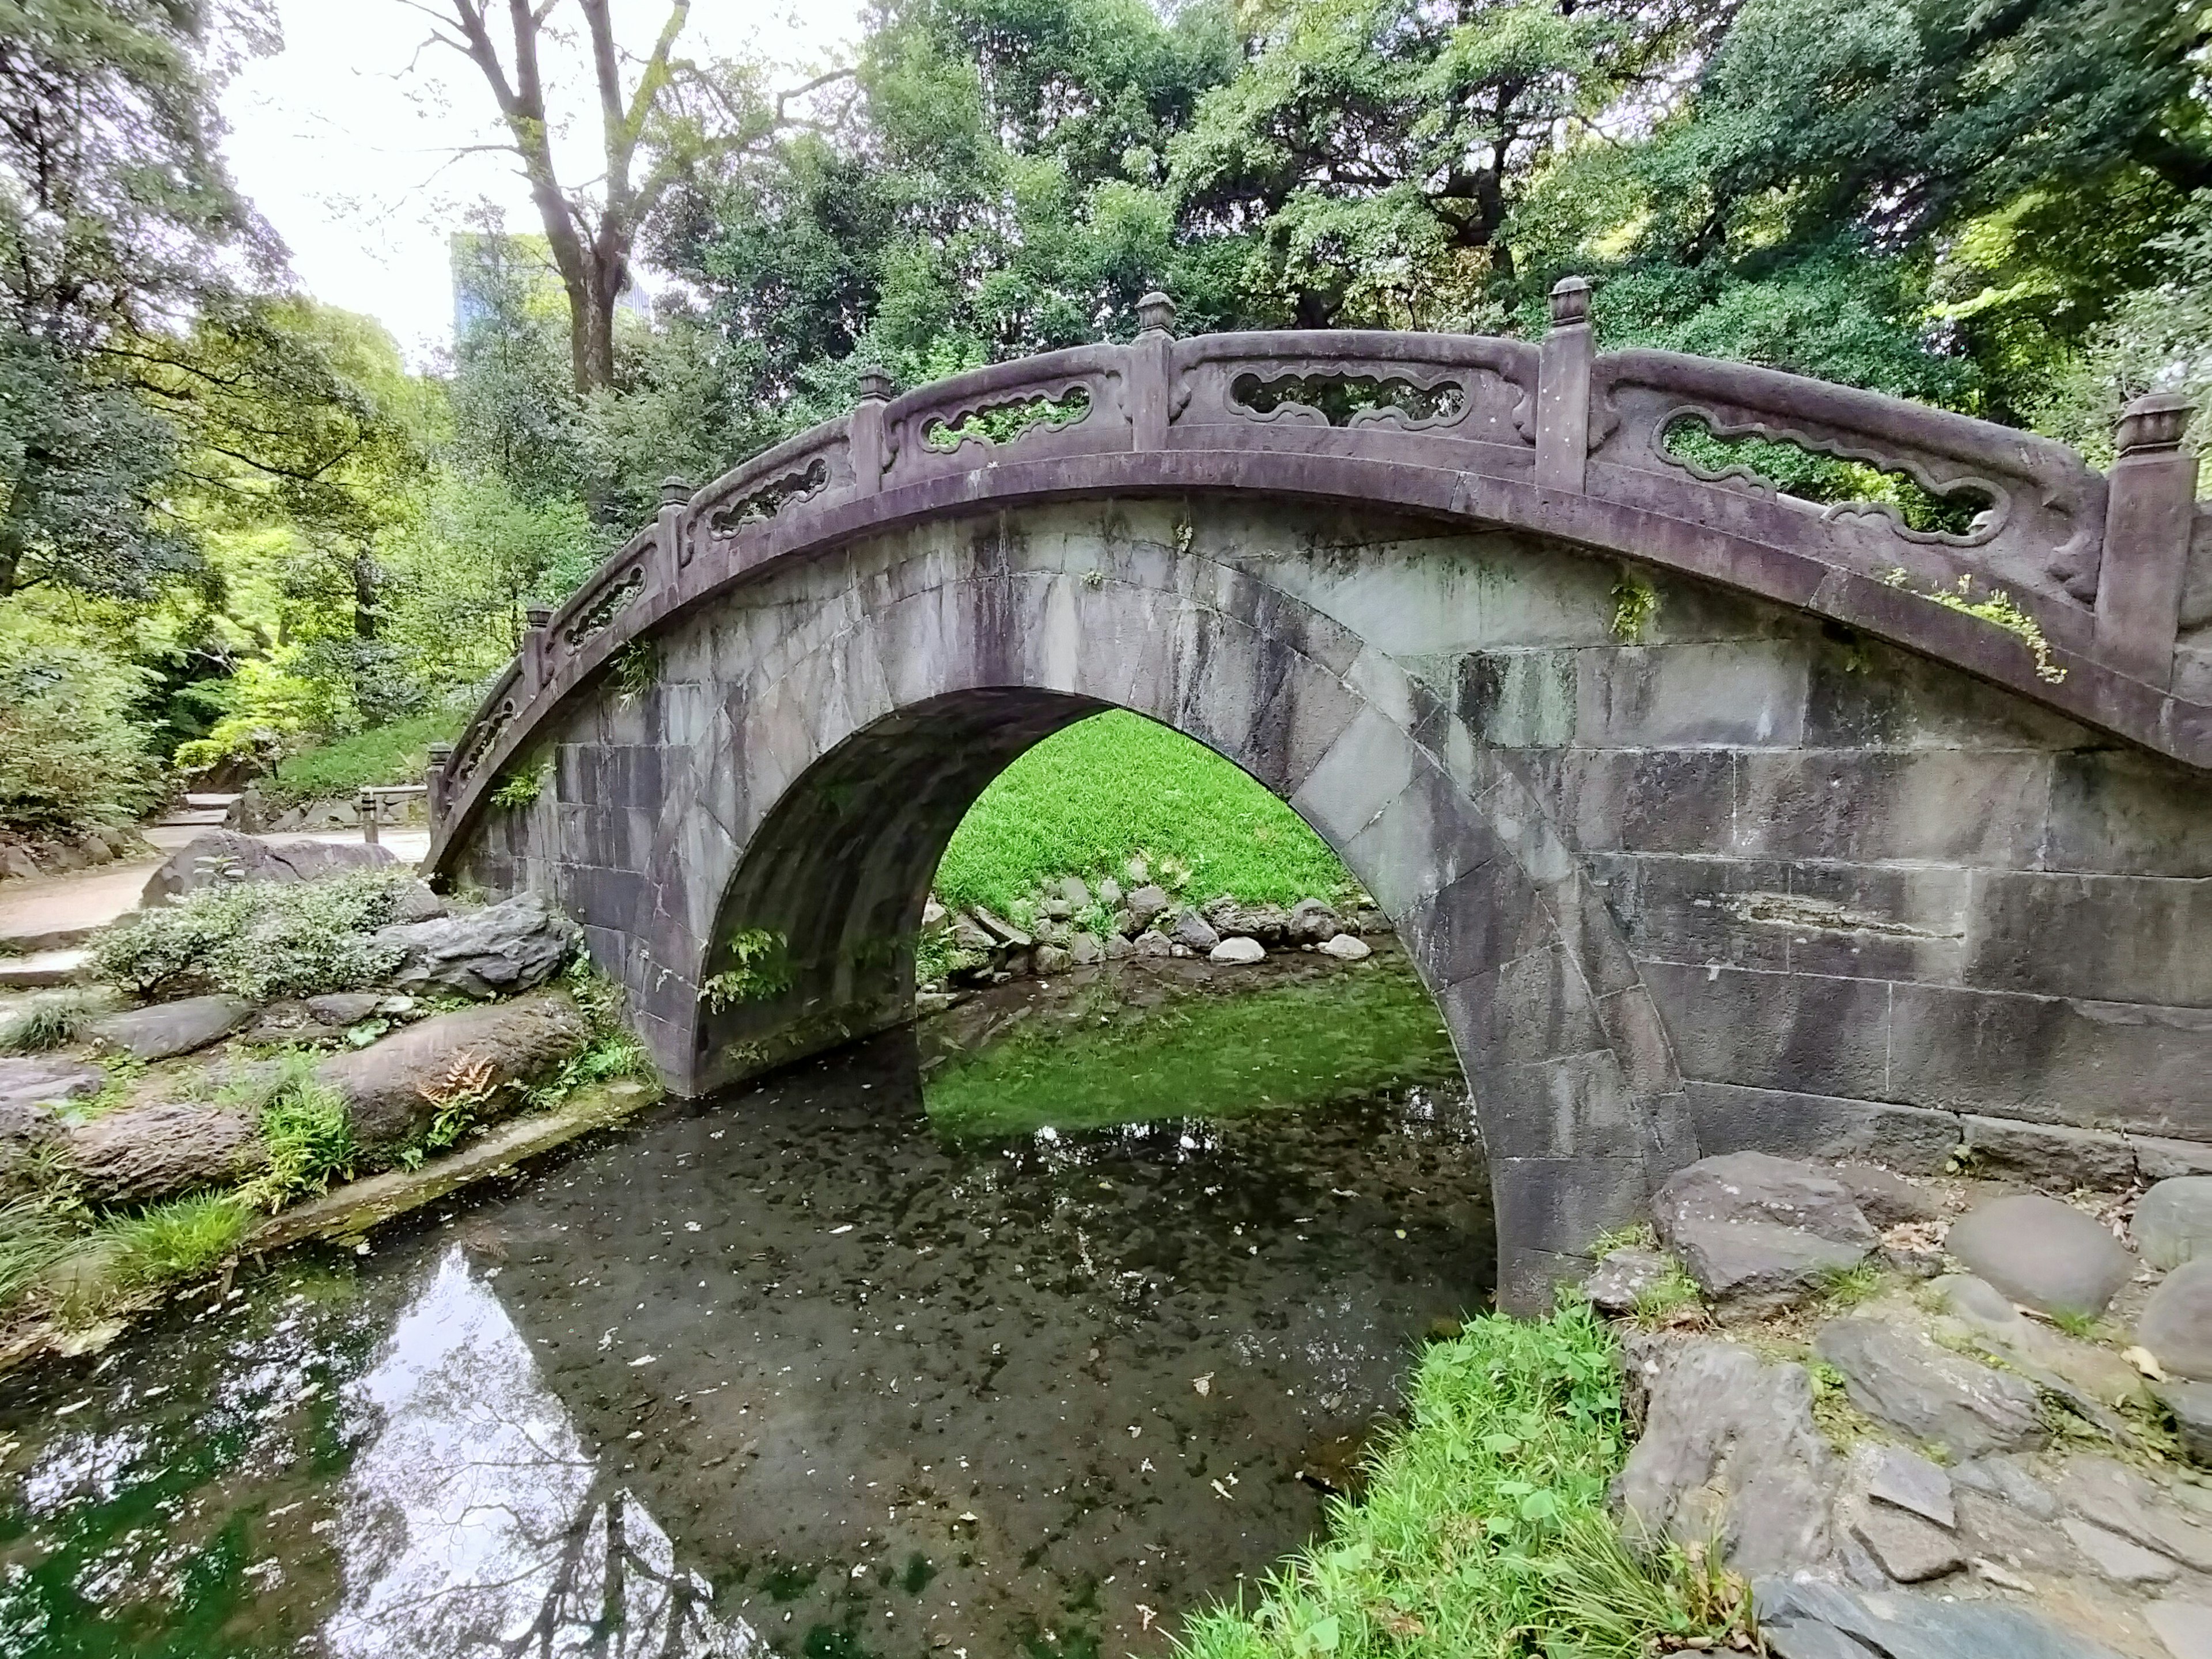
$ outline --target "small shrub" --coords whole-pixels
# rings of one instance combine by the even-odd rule
[[[748,928],[731,937],[726,951],[734,966],[709,977],[701,986],[702,995],[715,1013],[738,1003],[773,1000],[790,988],[793,975],[787,954],[787,939],[781,933]]]
[[[80,1042],[87,1036],[100,1011],[97,1000],[82,991],[67,991],[31,1000],[0,1029],[0,1053],[27,1054],[49,1051]]]
[[[489,802],[501,810],[522,810],[532,805],[540,797],[551,776],[550,764],[526,763],[506,775],[490,793]]]
[[[1626,574],[1610,591],[1614,607],[1608,627],[1613,639],[1626,644],[1642,644],[1659,609],[1659,597],[1649,581],[1638,573]]]
[[[143,1287],[202,1273],[230,1254],[243,1237],[250,1218],[249,1211],[231,1194],[219,1194],[192,1196],[150,1207],[137,1215],[111,1219],[103,1230],[115,1249],[112,1277],[120,1286]]]
[[[660,670],[659,649],[655,641],[640,639],[629,641],[614,653],[609,661],[611,675],[622,701],[634,701],[657,681]]]
[[[350,989],[376,982],[397,963],[398,951],[374,945],[369,936],[391,920],[399,889],[409,878],[403,871],[358,871],[313,882],[225,884],[199,890],[176,903],[140,915],[105,932],[94,946],[93,966],[99,977],[144,996],[210,988],[224,989],[258,1002]]]

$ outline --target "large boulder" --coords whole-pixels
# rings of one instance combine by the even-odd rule
[[[2131,1234],[2146,1262],[2166,1270],[2200,1255],[2212,1255],[2212,1175],[2168,1178],[2154,1184],[2138,1200],[2130,1225]]]
[[[253,1120],[244,1113],[201,1103],[178,1102],[123,1108],[66,1131],[65,1156],[88,1196],[107,1204],[153,1202],[202,1188],[228,1184],[259,1165],[264,1157]]]
[[[460,1089],[500,1090],[544,1073],[580,1047],[588,1036],[588,1021],[570,999],[557,992],[544,992],[519,999],[438,1015],[393,1032],[364,1049],[340,1053],[321,1061],[317,1074],[347,1100],[356,1141],[373,1152],[408,1141],[437,1115],[441,1098]]]
[[[391,867],[396,861],[390,850],[380,844],[352,842],[273,842],[219,829],[199,835],[172,854],[149,879],[141,895],[140,908],[153,908],[199,889],[228,882],[301,882],[358,869]]]
[[[2139,1317],[2136,1329],[2136,1342],[2151,1352],[2168,1374],[2197,1381],[2212,1381],[2212,1256],[2197,1258],[2175,1269],[2153,1293]]]
[[[1158,917],[1170,908],[1170,901],[1164,890],[1155,884],[1146,884],[1139,886],[1127,895],[1125,908],[1127,921],[1120,925],[1126,934],[1132,936],[1147,927]]]
[[[1835,1461],[1811,1419],[1812,1384],[1802,1365],[1765,1362],[1747,1347],[1721,1340],[1694,1340],[1632,1356],[1646,1390],[1644,1429],[1615,1484],[1614,1497],[1638,1530],[1654,1538],[1664,1534],[1685,1543],[1717,1540],[1735,1567],[1753,1573],[1816,1569],[1834,1553],[1829,1514],[1837,1474]]]
[[[1186,907],[1177,913],[1169,931],[1171,942],[1184,945],[1196,955],[1208,954],[1219,942],[1219,935],[1197,910]]]
[[[580,929],[538,893],[525,893],[496,904],[427,921],[387,927],[374,935],[374,944],[399,952],[398,964],[386,976],[392,984],[411,990],[447,989],[479,999],[514,994],[538,987],[561,969],[580,942]]]
[[[208,994],[117,1012],[100,1019],[94,1028],[94,1036],[100,1043],[149,1062],[190,1053],[221,1040],[242,1025],[255,1010],[252,1003],[226,994]]]
[[[1653,1199],[1653,1217],[1660,1235],[1707,1294],[1731,1311],[1759,1312],[1785,1305],[1838,1273],[1856,1267],[1875,1248],[1879,1239],[1847,1187],[1806,1164],[1756,1152],[1741,1152],[1698,1160],[1671,1176]]]
[[[1245,906],[1231,896],[1224,895],[1208,902],[1200,912],[1223,940],[1238,937],[1256,939],[1265,946],[1279,946],[1289,941],[1290,914],[1274,904]]]
[[[2014,1299],[2045,1312],[2095,1316],[2101,1313],[2132,1271],[2132,1258],[2106,1228],[2080,1210],[2041,1194],[2005,1196],[1978,1206],[1950,1227],[1945,1247],[1974,1273]]]
[[[2036,1389],[2021,1378],[1939,1346],[1921,1332],[1870,1317],[1834,1320],[1816,1333],[1814,1351],[1844,1376],[1848,1396],[1861,1410],[1917,1441],[1940,1447],[1960,1458],[2040,1446],[2047,1437]]]

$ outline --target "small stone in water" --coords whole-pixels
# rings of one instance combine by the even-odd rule
[[[1212,1383],[1214,1373],[1207,1373],[1193,1379],[1193,1386],[1195,1393],[1203,1397],[1210,1395]]]

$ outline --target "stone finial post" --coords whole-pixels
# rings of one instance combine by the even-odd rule
[[[689,483],[678,475],[665,477],[660,488],[660,505],[656,517],[655,533],[662,581],[672,589],[684,568],[690,563],[693,550],[683,532],[683,519],[690,492]]]
[[[424,778],[427,816],[434,830],[443,817],[446,805],[447,787],[446,774],[454,751],[454,745],[448,742],[439,741],[429,744]]]
[[[1590,386],[1595,344],[1589,319],[1591,285],[1582,276],[1568,276],[1555,283],[1549,296],[1551,325],[1540,345],[1538,389],[1535,478],[1540,489],[1547,493],[1582,495],[1585,488],[1589,445]]]
[[[848,421],[848,443],[856,494],[867,495],[879,492],[889,462],[884,420],[885,406],[894,394],[894,383],[890,374],[880,367],[867,367],[859,372],[858,400]]]
[[[1139,332],[1128,350],[1130,367],[1128,386],[1133,450],[1154,451],[1165,448],[1170,421],[1170,363],[1176,307],[1166,293],[1155,289],[1146,294],[1138,302]]]
[[[373,789],[362,788],[356,794],[356,810],[364,843],[372,845],[378,844],[380,838],[379,812],[380,798]]]
[[[550,677],[547,645],[554,608],[542,604],[532,604],[526,608],[526,633],[520,653],[526,698],[534,693]]]
[[[2117,429],[2118,458],[2109,475],[2109,495],[2095,607],[2096,653],[2107,665],[2162,690],[2168,686],[2194,514],[2198,459],[2181,445],[2193,406],[2179,393],[2157,393],[2136,399],[2124,410]]]

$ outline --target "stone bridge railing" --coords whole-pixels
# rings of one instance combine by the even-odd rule
[[[2146,398],[2126,412],[2109,476],[2057,442],[1949,412],[1762,368],[1658,351],[1595,352],[1585,283],[1568,279],[1552,295],[1553,325],[1542,342],[1421,333],[1316,331],[1174,337],[1165,296],[1147,296],[1133,343],[1085,346],[993,366],[894,396],[883,375],[865,374],[855,409],[741,465],[695,495],[672,479],[656,522],[631,537],[558,611],[532,609],[526,641],[451,750],[435,751],[429,779],[437,864],[550,713],[628,642],[778,559],[801,556],[878,530],[993,504],[1088,495],[1247,491],[1360,503],[1461,522],[1507,525],[1729,585],[1925,652],[2187,764],[2212,770],[2212,695],[2175,666],[2183,623],[2212,622],[2212,516],[2195,503],[2196,461],[2179,445],[2188,408],[2176,398]],[[1961,506],[1939,527],[1916,527],[1887,502],[1813,503],[1783,493],[1745,467],[1707,468],[1670,446],[1687,422],[1723,441],[1757,436],[1875,468]],[[2039,654],[2008,629],[1942,603],[1963,584],[1970,599],[2006,593],[2045,641]]]

